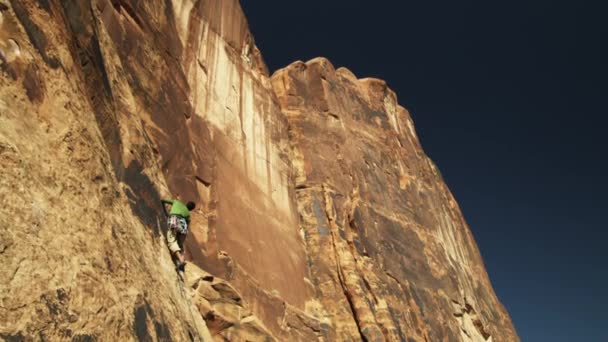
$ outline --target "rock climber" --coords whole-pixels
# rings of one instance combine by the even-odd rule
[[[176,261],[176,270],[183,272],[185,267],[184,244],[188,231],[188,227],[190,223],[190,213],[195,207],[195,203],[191,202],[191,201],[184,205],[183,203],[175,199],[161,199],[166,215],[167,213],[165,205],[168,204],[172,206],[168,215],[168,227],[166,237],[168,246]]]

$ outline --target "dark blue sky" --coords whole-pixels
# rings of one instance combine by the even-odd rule
[[[608,341],[608,180],[606,125],[608,118],[608,7],[600,1],[521,0],[505,1],[395,1],[311,0],[303,2],[242,0],[243,5],[257,42],[271,71],[293,62],[325,55],[336,67],[346,66],[360,77],[372,76],[385,79],[398,95],[400,103],[411,111],[425,151],[438,165],[461,206],[478,243],[496,292],[508,310],[523,341]]]

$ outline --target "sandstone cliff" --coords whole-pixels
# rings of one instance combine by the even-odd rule
[[[509,316],[495,296],[473,238],[439,172],[420,147],[410,116],[383,81],[357,78],[346,69],[336,69],[325,59],[294,63],[270,77],[237,0],[194,1],[126,0],[0,0],[0,259],[2,263],[0,295],[0,337],[7,340],[129,340],[434,341],[518,341]],[[163,240],[164,227],[159,198],[177,197],[198,202],[186,248],[191,261],[185,284],[178,280]]]

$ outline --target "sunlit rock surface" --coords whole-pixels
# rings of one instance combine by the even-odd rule
[[[270,77],[237,1],[0,0],[0,263],[0,338],[7,340],[105,340],[356,341],[519,340],[509,318],[493,292],[474,241],[451,194],[419,144],[409,115],[383,81],[357,78],[346,69],[336,69],[325,59],[294,63]],[[179,281],[164,243],[164,220],[159,200],[167,196],[197,202],[187,246],[189,260],[185,282]]]
[[[325,310],[323,314],[331,319],[339,339],[364,337],[368,341],[391,340],[475,340],[513,341],[517,339],[509,317],[495,296],[473,238],[455,201],[437,169],[421,148],[409,112],[398,104],[396,95],[381,79],[359,79],[344,67],[337,70],[324,57],[305,62],[296,62],[274,74],[272,82],[283,112],[288,119],[290,140],[292,146],[296,196],[300,217],[300,225],[309,258],[309,277],[315,288],[315,294]]]

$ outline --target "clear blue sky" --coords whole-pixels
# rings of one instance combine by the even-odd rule
[[[461,206],[479,245],[496,292],[507,308],[523,341],[608,341],[608,223],[608,162],[606,125],[608,121],[608,5],[600,1],[523,0],[505,1],[382,1],[241,1],[257,42],[272,71],[293,61],[326,56],[337,66],[346,66],[359,76],[372,76],[385,79],[397,93],[401,104],[410,109],[426,152],[438,165]]]

